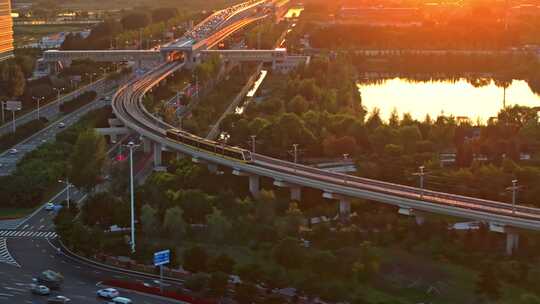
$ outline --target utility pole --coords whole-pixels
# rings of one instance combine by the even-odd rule
[[[424,172],[425,167],[423,165],[419,167],[419,172],[413,173],[413,175],[418,176],[419,176],[420,180],[420,197],[421,201],[423,199],[424,191],[424,177],[426,174],[425,170]]]
[[[141,145],[136,145],[133,141],[129,141],[127,145],[125,145],[130,151],[130,187],[130,194],[131,216],[131,241],[130,239],[131,251],[133,253],[135,253],[135,223],[134,194],[134,187],[133,164],[133,149],[134,149],[140,146]]]
[[[293,144],[293,157],[295,165],[297,162],[298,164],[298,146],[300,145],[296,144]]]
[[[66,185],[66,189],[67,205],[68,211],[70,208],[70,187],[72,186],[70,182],[69,181],[69,177],[66,177],[66,180],[58,180],[58,182]]]
[[[255,153],[256,149],[256,135],[252,135],[250,136],[251,138],[251,143],[252,149],[252,153]]]
[[[522,186],[517,186],[518,181],[519,180],[515,179],[513,180],[512,181],[512,185],[511,187],[507,187],[506,190],[511,191],[512,191],[512,213],[514,216],[516,209],[515,211],[516,207],[517,192],[521,187]]]
[[[343,153],[343,160],[344,164],[346,167],[347,162],[349,158],[349,154],[345,153],[344,155]],[[347,174],[346,168],[345,166],[344,168],[344,176],[345,174],[344,180],[344,184],[347,184],[347,176],[346,178]]]

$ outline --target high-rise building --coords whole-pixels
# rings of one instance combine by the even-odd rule
[[[0,0],[0,61],[1,61],[13,56],[13,24],[11,14],[11,7],[10,0]]]

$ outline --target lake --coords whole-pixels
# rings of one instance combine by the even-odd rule
[[[503,106],[504,88],[496,85],[494,81],[489,79],[483,79],[483,84],[474,86],[465,79],[452,80],[418,81],[400,77],[371,82],[359,82],[357,85],[362,97],[362,103],[370,113],[375,106],[380,109],[382,119],[387,120],[395,107],[400,115],[409,112],[415,119],[423,120],[428,113],[434,119],[440,114],[467,117],[476,122],[478,118],[484,123],[491,117],[495,117]],[[535,94],[524,80],[513,80],[506,90],[506,106],[517,104],[527,106],[540,106],[540,95]]]

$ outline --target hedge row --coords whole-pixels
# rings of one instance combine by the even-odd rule
[[[88,91],[69,101],[65,102],[60,105],[60,111],[65,114],[70,113],[91,102],[96,98],[97,94],[95,91]]]
[[[144,284],[135,282],[130,282],[119,280],[111,279],[103,282],[104,285],[120,288],[132,290],[144,293],[151,294],[164,297],[182,301],[193,304],[213,304],[215,302],[201,299],[197,299],[191,296],[183,294],[170,290],[164,290],[162,294],[159,287],[155,287],[145,286]]]
[[[0,153],[12,147],[33,134],[47,125],[48,121],[47,119],[42,117],[43,118],[33,120],[27,123],[17,127],[15,133],[9,133],[5,135],[0,137]]]

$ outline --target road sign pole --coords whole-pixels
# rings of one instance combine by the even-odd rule
[[[160,292],[162,295],[163,291],[163,265],[160,265]]]
[[[16,131],[15,115],[15,110],[12,110],[12,130],[14,134]]]

